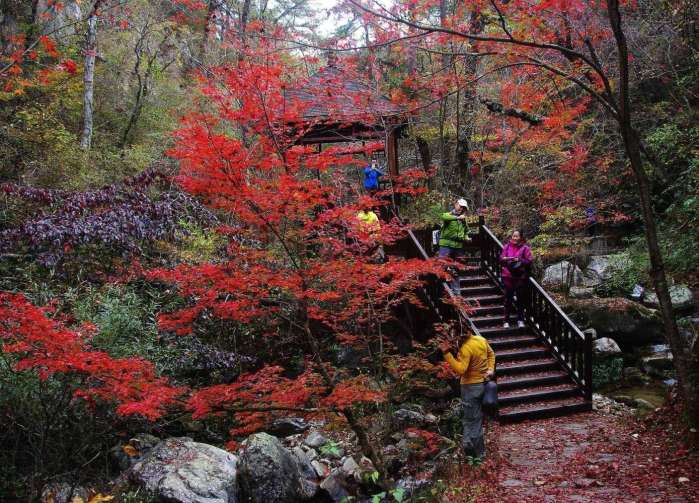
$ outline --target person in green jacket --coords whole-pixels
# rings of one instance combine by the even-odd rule
[[[466,220],[467,216],[468,204],[466,200],[462,198],[455,202],[454,209],[441,215],[442,222],[442,227],[440,233],[438,257],[443,258],[447,258],[458,259],[464,255],[464,243],[468,241],[468,226]]]

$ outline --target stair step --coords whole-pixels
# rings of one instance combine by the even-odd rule
[[[478,330],[482,335],[490,339],[490,337],[507,336],[527,333],[531,333],[527,327],[519,327],[515,325],[510,327],[506,328],[501,325],[497,326],[493,326],[485,327]]]
[[[498,403],[503,406],[510,404],[529,402],[541,401],[553,399],[566,398],[573,396],[580,395],[581,391],[578,385],[570,383],[519,389],[498,393]]]
[[[503,300],[503,295],[478,295],[476,296],[463,297],[467,302],[476,305],[483,305],[502,304]]]
[[[560,369],[560,364],[556,359],[549,356],[545,358],[526,360],[514,361],[497,362],[497,375],[500,376],[519,375],[533,372],[537,372],[556,369]]]
[[[460,276],[460,282],[462,286],[471,285],[477,285],[484,284],[492,285],[491,281],[489,276],[481,274],[475,274],[468,276]]]
[[[514,406],[500,408],[498,419],[502,422],[511,422],[530,419],[554,417],[581,412],[592,411],[592,403],[586,401],[580,397],[573,397],[571,398],[541,402],[533,402],[521,404]]]
[[[498,379],[497,383],[499,391],[543,385],[548,385],[557,384],[569,381],[569,377],[567,372],[559,370],[548,371],[529,373],[513,376],[508,376]]]
[[[480,264],[474,264],[465,264],[465,266],[460,269],[460,279],[475,277],[483,277],[485,274],[483,270],[480,266]]]
[[[500,305],[494,304],[496,305],[474,306],[471,307],[473,316],[480,317],[488,315],[504,315],[504,307],[501,303]]]
[[[518,335],[498,338],[493,340],[487,339],[492,349],[497,352],[500,349],[518,347],[529,346],[539,341],[539,336],[523,334],[522,335]]]
[[[502,325],[504,321],[504,314],[498,314],[500,315],[478,316],[472,316],[471,319],[477,327],[486,327],[494,325]]]
[[[534,358],[549,356],[549,350],[542,345],[529,346],[529,347],[495,351],[497,361],[527,360]]]
[[[496,295],[500,294],[499,288],[490,284],[479,286],[469,286],[460,288],[460,292],[463,297],[470,297],[484,295]]]

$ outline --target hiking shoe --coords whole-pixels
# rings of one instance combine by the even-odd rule
[[[525,326],[525,325],[524,321],[520,321],[522,320],[518,321],[518,328],[524,328]]]
[[[503,324],[503,328],[510,328],[510,324],[508,322],[504,322]]]

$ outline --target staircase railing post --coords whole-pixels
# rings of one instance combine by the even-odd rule
[[[487,251],[486,244],[486,235],[484,231],[485,219],[483,215],[478,215],[478,239],[480,251],[480,260],[482,269],[485,270],[486,266],[486,255]]]
[[[591,402],[592,400],[592,370],[593,348],[593,344],[591,331],[584,331],[584,361],[585,399]]]

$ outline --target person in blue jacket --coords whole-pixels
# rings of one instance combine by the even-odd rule
[[[372,194],[379,190],[379,179],[386,174],[378,168],[378,167],[376,158],[372,158],[370,165],[364,168],[364,188],[371,194]]]

